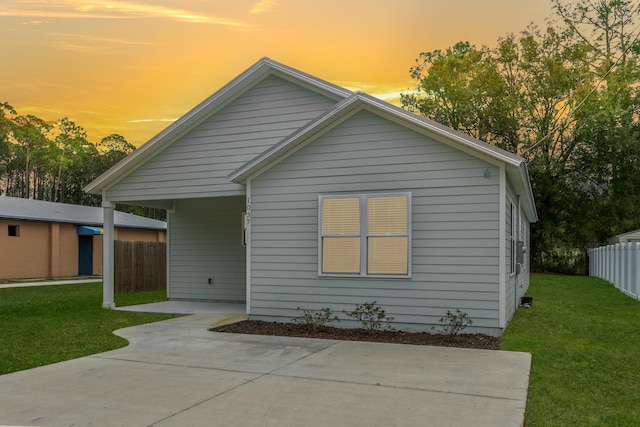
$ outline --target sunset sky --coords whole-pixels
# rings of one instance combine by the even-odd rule
[[[7,102],[23,114],[33,114],[51,122],[66,116],[87,130],[89,139],[94,142],[111,133],[120,133],[136,146],[140,145],[261,58],[265,56],[339,85],[386,99],[411,88],[409,70],[420,52],[446,48],[461,40],[493,46],[498,37],[523,30],[531,21],[541,25],[553,13],[548,0],[156,0],[0,0],[0,102]]]

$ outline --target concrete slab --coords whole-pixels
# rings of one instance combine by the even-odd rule
[[[121,330],[117,333],[131,341],[128,347],[92,356],[7,375],[0,376],[0,424],[31,426],[90,426],[194,426],[213,425],[236,426],[324,426],[328,425],[379,426],[447,425],[452,426],[522,426],[526,400],[530,355],[523,353],[294,338],[209,333],[208,327],[234,320],[233,316],[200,314]]]
[[[200,314],[217,314],[240,315],[246,314],[246,303],[220,303],[200,301],[164,301],[160,302],[118,307],[114,310],[165,314],[177,314],[181,315]]]
[[[517,401],[489,399],[483,397],[416,390],[408,388],[367,385],[354,383],[279,377],[270,375],[259,378],[192,408],[188,411],[154,424],[158,426],[307,426],[311,427],[346,426],[475,426],[483,427],[520,426],[522,421],[515,415],[524,410]]]
[[[207,370],[195,367],[155,364],[143,364],[124,361],[88,357],[8,375],[0,376],[0,387],[3,397],[0,403],[0,424],[27,426],[148,426],[166,417],[170,417],[188,408],[260,376],[256,374]]]
[[[312,339],[233,334],[208,332],[209,328],[230,322],[234,317],[202,315],[195,315],[118,330],[116,334],[128,340],[130,344],[128,347],[100,354],[94,357],[134,361],[146,363],[187,366],[233,371],[265,374],[297,361],[328,347],[338,341]]]
[[[278,375],[368,384],[489,397],[501,399],[510,399],[527,391],[530,360],[520,353],[456,348],[431,348],[426,352],[424,346],[372,343],[364,342],[353,345],[352,341],[339,342],[322,352],[318,352],[293,365],[280,369]],[[398,354],[401,354],[402,364],[398,363]]]

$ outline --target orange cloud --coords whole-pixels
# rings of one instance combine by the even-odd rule
[[[265,12],[272,7],[278,4],[276,0],[261,0],[259,3],[255,4],[251,10],[250,11],[251,14],[259,14]]]
[[[212,24],[236,27],[248,27],[248,24],[235,20],[179,9],[139,3],[114,0],[16,0],[0,7],[0,16],[17,16],[47,18],[91,18],[114,19],[151,18],[161,18],[184,22]]]

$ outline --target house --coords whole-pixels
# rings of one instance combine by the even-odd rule
[[[0,279],[79,276],[102,275],[102,216],[103,212],[101,208],[66,204],[2,196],[0,200]],[[115,212],[115,227],[113,237],[117,240],[166,241],[166,222],[121,212]]]
[[[105,307],[113,307],[111,229],[106,225],[116,203],[161,207],[168,210],[168,297],[177,300],[243,301],[250,319],[287,322],[300,314],[298,308],[315,310],[327,307],[339,314],[365,302],[375,301],[393,318],[396,329],[429,330],[449,310],[461,309],[474,320],[472,331],[499,335],[513,315],[529,283],[529,225],[538,219],[524,159],[362,93],[352,92],[264,57],[255,64],[86,187],[89,193],[102,195],[105,218]],[[341,326],[358,326],[347,319]]]
[[[611,245],[619,243],[631,243],[640,242],[640,230],[631,231],[613,236],[608,240],[608,244]]]

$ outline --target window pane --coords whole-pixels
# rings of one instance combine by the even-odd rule
[[[408,237],[368,237],[368,274],[408,274]]]
[[[343,238],[339,237],[325,237],[323,240],[323,264],[322,269],[323,273],[360,273],[360,237],[347,237]]]
[[[360,234],[359,208],[359,198],[323,198],[322,215],[322,235]]]
[[[407,232],[407,197],[403,196],[384,196],[380,197],[368,197],[368,234],[394,234]]]

